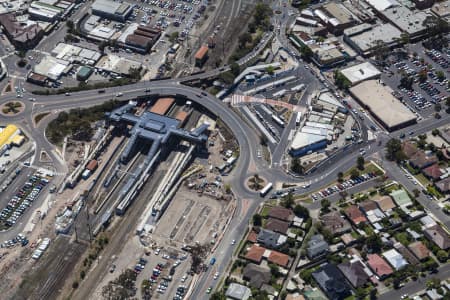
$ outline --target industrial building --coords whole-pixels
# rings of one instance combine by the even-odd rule
[[[28,13],[32,19],[48,22],[54,22],[58,20],[62,15],[64,13],[64,9],[50,4],[45,2],[37,1],[33,1],[30,5],[28,9]]]
[[[364,62],[359,64],[351,66],[340,71],[341,74],[344,75],[351,84],[353,86],[365,80],[373,79],[378,78],[380,77],[381,73],[378,69],[369,62]]]
[[[2,155],[13,146],[15,146],[20,147],[23,143],[25,138],[24,137],[21,133],[21,131],[17,126],[10,124],[3,128],[0,128],[0,155]]]
[[[108,19],[117,21],[121,22],[125,22],[131,13],[133,9],[132,5],[126,2],[121,2],[117,1],[117,2],[109,0],[96,0],[91,6],[92,14]]]
[[[386,46],[391,47],[395,46],[400,38],[402,32],[397,28],[391,24],[387,23],[374,26],[366,23],[344,30],[344,41],[348,44],[354,49],[361,55],[366,57],[371,55],[373,50],[376,48],[378,40],[379,41],[383,42]]]
[[[384,85],[378,80],[368,80],[348,89],[354,98],[374,116],[378,122],[389,131],[397,130],[416,123],[416,115],[407,108],[397,99],[392,94],[392,90],[388,87]]]

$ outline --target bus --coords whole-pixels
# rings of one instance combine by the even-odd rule
[[[261,197],[265,197],[270,190],[272,189],[273,185],[271,182],[269,183],[260,191],[260,195]]]
[[[272,120],[280,126],[283,127],[285,126],[285,124],[279,117],[274,114],[272,114]]]
[[[296,119],[296,126],[300,126],[301,118],[301,112],[297,112]]]

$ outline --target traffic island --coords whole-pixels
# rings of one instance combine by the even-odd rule
[[[260,177],[258,174],[255,174],[255,175],[247,179],[247,186],[250,190],[255,191],[260,191],[267,183],[265,179]]]
[[[19,114],[23,112],[25,108],[25,104],[19,101],[11,101],[2,105],[0,110],[2,115],[7,116],[11,116]]]

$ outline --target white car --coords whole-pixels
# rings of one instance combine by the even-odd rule
[[[216,272],[214,275],[213,279],[216,280],[217,280],[219,276],[219,272]]]
[[[236,241],[236,240],[233,239],[231,243],[231,245],[235,245]]]

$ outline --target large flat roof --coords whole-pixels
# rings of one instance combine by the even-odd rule
[[[368,62],[363,62],[363,63],[352,66],[347,68],[340,71],[352,84],[353,85],[365,80],[374,78],[380,75],[381,73],[377,68],[370,63]]]
[[[376,41],[380,40],[387,44],[394,42],[398,37],[400,39],[401,31],[394,26],[388,23],[377,26],[374,27],[370,30],[365,31],[359,34],[355,34],[349,38],[361,51],[365,52],[371,49],[376,46]]]
[[[382,14],[387,18],[397,27],[411,35],[419,33],[426,29],[426,26],[423,25],[424,20],[431,15],[428,11],[423,11],[411,10],[404,6],[399,6],[383,10]]]
[[[350,92],[361,102],[370,109],[370,111],[378,117],[387,127],[392,128],[417,119],[416,116],[397,99],[391,94],[392,90],[388,87],[384,86],[377,80],[368,80],[362,82],[355,86],[350,88]]]

